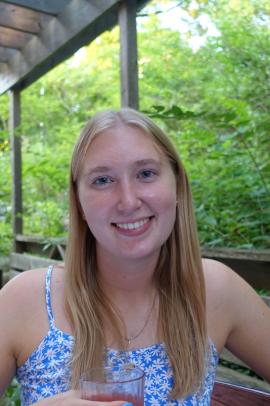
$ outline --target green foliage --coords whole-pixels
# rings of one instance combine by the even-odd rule
[[[268,51],[270,43],[269,17],[269,3],[246,0],[247,1],[199,1],[195,9],[195,2],[185,4],[185,9],[193,19],[190,31],[200,36],[206,34],[200,22],[201,16],[207,14],[219,31],[219,36],[209,36],[202,47],[194,53],[187,45],[188,36],[181,35],[173,49],[164,39],[161,45],[161,53],[169,57],[168,67],[165,63],[163,68],[166,78],[163,82],[160,74],[159,85],[161,100],[154,99],[153,108],[149,110],[149,104],[143,109],[151,112],[153,117],[163,120],[162,124],[171,135],[180,152],[192,183],[194,199],[201,241],[204,244],[248,248],[269,248],[270,200],[269,153],[270,149],[269,130],[270,126],[269,103],[269,60]],[[147,82],[151,81],[152,70],[158,70],[159,65],[151,60],[148,78],[142,78]],[[169,88],[172,94],[169,103],[161,102]],[[173,66],[173,75],[172,86],[169,86],[170,70]],[[166,30],[162,29],[163,39],[167,35]],[[156,49],[160,45],[157,40]],[[168,38],[172,39],[172,32]]]
[[[19,388],[16,380],[14,379],[11,384],[8,388],[5,393],[5,397],[1,398],[3,399],[0,398],[0,406],[20,406],[21,403],[20,400]]]
[[[150,114],[164,129],[176,144],[191,180],[201,242],[213,246],[270,248],[270,163],[269,159],[270,143],[269,135],[270,127],[270,87],[269,53],[270,43],[270,3],[265,0],[214,0],[182,1],[181,6],[189,23],[189,31],[179,33],[176,29],[166,28],[162,22],[162,8],[173,8],[176,13],[179,1],[152,1],[140,14],[138,25],[140,109]],[[109,107],[118,108],[120,104],[119,79],[119,29],[115,29],[105,33],[70,59],[56,68],[22,92],[22,122],[18,132],[22,135],[24,227],[24,234],[40,234],[47,237],[60,237],[66,234],[68,198],[67,192],[70,156],[74,142],[88,118],[97,111]],[[11,221],[10,149],[7,126],[8,110],[7,95],[0,97],[0,220],[1,244],[0,253],[7,253],[10,247]],[[209,35],[201,19],[206,16],[216,28],[217,35]],[[204,41],[197,50],[192,49],[189,41],[195,35]]]
[[[156,106],[147,114],[169,121],[184,122],[182,134],[172,136],[181,153],[191,178],[201,241],[211,246],[220,245],[235,247],[250,248],[254,246],[270,246],[269,230],[270,218],[269,205],[270,201],[269,190],[269,183],[257,160],[257,150],[246,140],[243,125],[237,125],[237,118],[233,112],[211,116],[207,113],[194,113],[190,111],[185,111],[177,106],[167,109],[161,106]],[[211,126],[215,122],[220,134],[216,133],[206,132],[204,128],[208,126],[209,119]],[[195,127],[194,137],[190,138],[191,127]],[[187,137],[184,131],[188,127]],[[204,156],[204,160],[200,160],[199,156]],[[265,162],[267,162],[267,154],[265,154]],[[252,172],[245,169],[251,168]],[[207,181],[207,188],[204,187]],[[196,161],[194,166],[194,156]]]

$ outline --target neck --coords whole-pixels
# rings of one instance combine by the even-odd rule
[[[153,290],[154,284],[154,275],[158,259],[158,256],[136,260],[129,260],[131,259],[123,260],[115,259],[111,257],[100,254],[97,249],[97,258],[99,277],[102,285],[106,293],[115,297],[122,292],[126,295],[127,292],[133,296],[140,294],[143,295]]]
[[[147,346],[156,342],[156,336],[158,313],[158,296],[154,279],[154,275],[158,260],[158,256],[149,258],[142,260],[119,260],[106,255],[101,255],[97,249],[98,276],[103,290],[119,314],[123,322],[125,327],[122,332],[122,338],[126,343],[128,348],[142,347]],[[111,333],[114,327],[108,329],[107,336],[107,342],[114,346],[114,337]],[[108,327],[111,320],[107,320]]]

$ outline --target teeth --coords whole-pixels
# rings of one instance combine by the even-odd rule
[[[116,223],[116,226],[123,229],[128,230],[133,230],[137,229],[142,226],[149,221],[149,218],[132,223]]]

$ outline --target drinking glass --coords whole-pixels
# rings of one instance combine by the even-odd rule
[[[80,382],[81,398],[87,400],[106,401],[110,402],[111,401],[119,400],[130,402],[135,406],[144,406],[144,372],[138,367],[131,364],[125,364],[118,366],[112,366],[90,369],[81,375]]]

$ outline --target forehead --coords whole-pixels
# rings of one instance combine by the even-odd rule
[[[150,154],[152,158],[159,159],[165,159],[165,154],[153,136],[142,129],[134,126],[124,125],[119,125],[119,126],[104,130],[95,136],[88,147],[85,157],[86,160],[99,161],[103,159],[110,160],[118,160],[122,157],[124,159],[130,157],[136,158],[137,154],[140,159],[144,157],[148,159]]]

